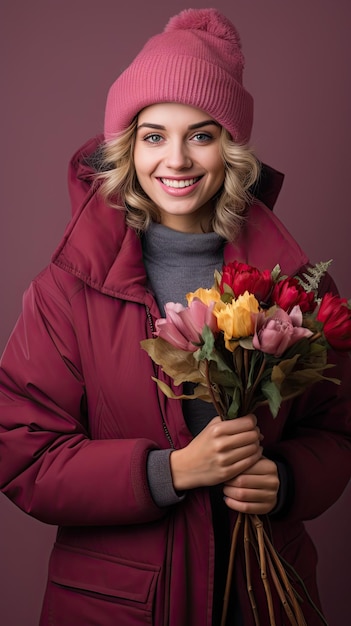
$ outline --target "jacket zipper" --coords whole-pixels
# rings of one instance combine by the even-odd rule
[[[170,514],[169,523],[167,534],[166,572],[165,579],[165,600],[163,622],[164,626],[169,626],[170,615],[169,617],[170,606],[169,608],[170,596],[171,567],[174,539],[174,515]],[[158,399],[163,429],[166,437],[172,449],[175,449],[175,447],[170,433],[164,418],[162,408],[159,399],[159,391],[158,393]],[[149,307],[145,304],[146,313],[148,321],[152,334],[155,332],[155,328]],[[156,366],[154,363],[154,367],[156,371]]]
[[[162,419],[162,424],[165,435],[172,449],[175,449],[175,447],[170,433],[164,418],[163,412],[161,406],[159,401],[159,403],[160,411]],[[155,331],[155,327],[153,321],[153,320],[149,307],[145,304],[146,313],[150,328],[152,333],[156,332]]]

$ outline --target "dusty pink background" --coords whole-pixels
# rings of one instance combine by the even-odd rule
[[[236,24],[241,34],[247,62],[246,85],[254,96],[256,109],[253,141],[260,157],[286,174],[286,182],[275,211],[315,261],[334,258],[332,272],[344,296],[351,296],[350,266],[350,78],[351,53],[349,36],[351,12],[349,0],[306,0],[222,0],[215,3],[195,0],[190,4],[175,1],[61,0],[2,0],[0,9],[2,81],[1,181],[0,276],[1,312],[0,345],[2,349],[20,311],[22,294],[31,278],[47,263],[70,215],[66,186],[66,171],[68,159],[84,140],[102,130],[105,95],[109,85],[138,51],[148,37],[162,29],[169,17],[184,8],[216,5]],[[37,626],[48,556],[55,529],[28,518],[2,496],[0,502],[0,622],[5,626]],[[319,580],[324,606],[331,626],[341,626],[348,616],[350,542],[348,538],[351,521],[349,488],[335,506],[317,520],[308,524],[320,554]]]

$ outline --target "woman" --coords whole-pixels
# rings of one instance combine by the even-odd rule
[[[51,264],[33,282],[25,297],[23,312],[3,355],[0,381],[1,451],[0,483],[3,492],[29,514],[60,527],[51,560],[40,626],[168,624],[172,626],[220,624],[231,529],[239,511],[265,515],[276,548],[302,578],[314,603],[319,604],[315,578],[316,554],[302,521],[319,515],[341,495],[350,475],[350,368],[348,359],[336,355],[342,386],[317,385],[295,401],[284,402],[276,421],[262,408],[254,414],[223,423],[210,404],[169,400],[160,393],[151,377],[166,378],[140,347],[141,340],[152,336],[166,301],[180,301],[189,290],[212,285],[214,270],[235,259],[265,269],[280,263],[283,273],[296,274],[309,260],[276,217],[257,197],[263,198],[259,183],[266,181],[265,198],[275,198],[280,182],[268,168],[260,178],[258,162],[248,146],[252,124],[252,99],[242,84],[243,58],[238,34],[232,24],[214,9],[184,11],[170,21],[163,33],[152,38],[110,89],[106,107],[104,136],[90,141],[72,158],[70,176],[73,217]],[[228,623],[254,624],[239,552],[236,564]],[[322,623],[306,598],[302,606],[308,626]],[[264,591],[257,592],[260,624],[269,624]],[[284,623],[283,610],[274,597],[277,623]],[[321,286],[324,291],[334,288],[328,275]]]

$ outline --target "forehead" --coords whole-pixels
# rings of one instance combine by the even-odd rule
[[[159,103],[147,107],[140,112],[138,116],[138,123],[139,125],[146,122],[160,124],[164,126],[177,123],[189,125],[205,121],[207,122],[212,119],[211,116],[202,110],[188,105],[177,103]]]

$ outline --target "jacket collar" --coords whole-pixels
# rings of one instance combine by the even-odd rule
[[[94,288],[112,296],[144,303],[153,308],[153,299],[147,288],[147,278],[142,258],[142,249],[140,240],[135,231],[126,226],[123,212],[106,206],[93,184],[94,170],[91,165],[91,155],[95,153],[102,140],[100,136],[87,142],[72,158],[69,170],[69,188],[73,212],[73,216],[65,231],[63,239],[52,257],[52,262],[76,276]],[[255,266],[261,269],[272,268],[279,262],[284,273],[293,274],[309,261],[307,257],[276,216],[263,203],[257,202],[250,208],[248,217],[236,243],[226,245],[224,259],[226,263],[235,259]],[[278,173],[275,180],[273,171],[270,167],[265,182],[265,195],[273,205],[282,184],[283,176]],[[272,185],[266,184],[269,177]]]

